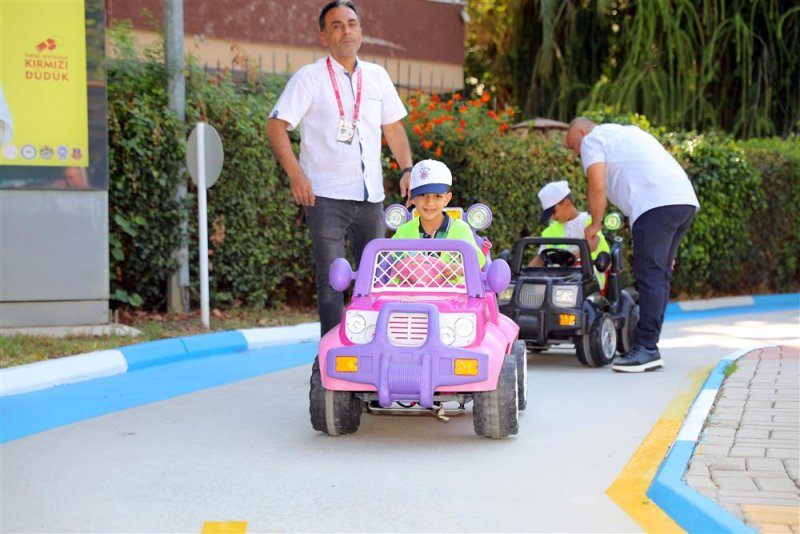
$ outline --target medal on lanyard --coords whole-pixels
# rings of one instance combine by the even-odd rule
[[[351,144],[354,137],[359,115],[362,86],[362,71],[359,67],[357,74],[357,85],[353,119],[352,122],[346,120],[337,81],[332,66],[330,56],[326,62],[331,81],[335,94],[340,116],[340,120],[336,138],[337,142],[347,144]]]

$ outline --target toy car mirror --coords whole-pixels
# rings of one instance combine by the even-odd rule
[[[329,280],[331,287],[337,291],[343,292],[347,289],[354,278],[355,274],[352,270],[348,261],[344,258],[337,258],[331,265],[329,272]]]
[[[466,221],[475,231],[483,230],[489,227],[492,221],[492,214],[491,210],[487,205],[480,203],[471,206],[466,213]]]
[[[498,293],[506,289],[510,283],[511,275],[510,267],[506,261],[501,259],[497,259],[491,262],[487,272],[485,280],[487,289],[496,293]]]
[[[410,213],[402,204],[391,204],[384,212],[384,221],[386,226],[391,230],[395,230],[410,219]]]
[[[606,215],[603,222],[604,227],[610,231],[615,231],[619,230],[622,226],[622,217],[619,213],[615,212],[611,212]]]
[[[510,250],[509,249],[505,249],[501,251],[499,255],[499,259],[502,259],[507,262],[510,261],[512,254]]]
[[[594,262],[595,268],[601,273],[606,271],[609,267],[611,263],[611,257],[608,252],[602,251],[604,252],[600,252]]]

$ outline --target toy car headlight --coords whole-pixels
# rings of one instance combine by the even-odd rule
[[[387,227],[392,230],[396,230],[400,226],[409,220],[409,212],[405,207],[399,204],[394,204],[385,209],[384,216],[384,221]]]
[[[484,230],[490,226],[492,219],[492,214],[490,209],[488,206],[479,203],[472,206],[466,211],[466,220],[471,227],[476,230]]]
[[[554,286],[553,290],[552,301],[554,305],[562,307],[573,307],[577,305],[578,290],[577,286]]]
[[[611,212],[606,215],[604,219],[603,224],[608,230],[613,231],[619,230],[622,226],[622,218],[620,214],[616,212]]]
[[[466,337],[471,335],[475,330],[475,319],[474,315],[458,318],[455,323],[455,330],[456,334],[460,337]]]
[[[498,303],[502,305],[510,302],[512,298],[513,294],[513,286],[501,291],[498,295]]]
[[[346,325],[347,331],[353,334],[359,334],[365,330],[366,324],[366,320],[362,314],[355,312],[348,312],[346,315]]]

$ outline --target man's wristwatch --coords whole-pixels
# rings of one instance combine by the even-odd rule
[[[405,167],[407,168],[403,168],[401,171],[400,177],[402,178],[406,173],[408,173],[412,172],[413,168],[411,167]]]

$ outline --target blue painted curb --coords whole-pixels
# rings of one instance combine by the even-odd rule
[[[143,343],[119,348],[128,363],[128,372],[158,365],[173,363],[188,358],[201,357],[248,350],[248,344],[243,334],[237,330],[218,333],[200,334],[181,338],[167,339]]]
[[[700,429],[685,429],[689,425],[700,426],[706,421],[707,413],[696,413],[701,396],[715,398],[724,378],[725,369],[748,351],[739,351],[738,356],[729,356],[718,363],[709,375],[698,393],[679,433],[678,438],[685,434],[695,436],[694,439],[677,439],[666,456],[646,494],[680,526],[689,532],[744,533],[753,533],[757,532],[714,501],[684,483],[683,477],[697,445]]]

